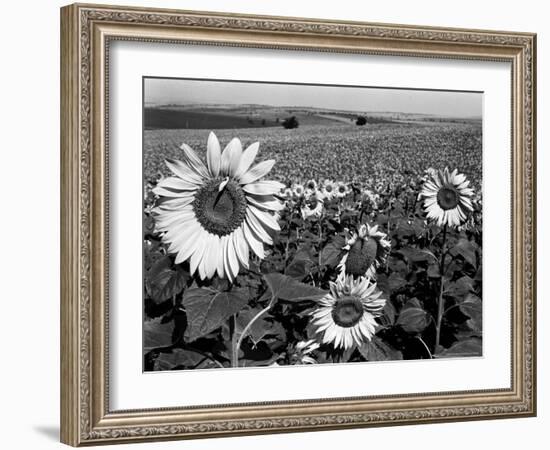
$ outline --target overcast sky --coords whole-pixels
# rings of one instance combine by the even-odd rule
[[[146,104],[179,104],[183,105],[194,104],[255,104],[277,106],[311,107],[343,110],[360,111],[413,113],[462,117],[482,117],[482,94],[478,93],[359,87],[343,87],[244,82],[236,82],[145,78],[144,95]]]

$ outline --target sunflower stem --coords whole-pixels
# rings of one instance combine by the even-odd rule
[[[294,208],[292,208],[288,222],[288,231],[287,240],[285,246],[285,255],[284,262],[285,270],[287,266],[289,261],[289,253],[291,237],[292,229],[292,222],[294,218]]]
[[[434,353],[437,353],[438,349],[440,345],[440,338],[442,321],[444,313],[444,305],[443,288],[444,284],[443,280],[444,274],[444,265],[446,254],[445,248],[447,235],[447,224],[445,224],[443,230],[443,237],[441,250],[440,267],[440,285],[438,301],[438,311],[436,325],[436,333],[435,340]]]
[[[431,359],[433,359],[433,356],[429,349],[429,348],[423,339],[419,336],[417,336],[417,339],[422,343],[430,358]]]
[[[388,216],[386,227],[387,225],[387,235],[390,236],[391,220],[391,209],[392,205],[391,203],[391,199],[389,199],[388,201],[387,214],[387,218]]]
[[[240,334],[236,342],[233,347],[233,362],[232,367],[239,367],[238,358],[239,353],[240,349],[243,339],[247,336],[249,331],[252,326],[259,318],[270,310],[274,303],[276,297],[273,295],[270,301],[267,306],[257,313],[248,323]],[[233,336],[235,337],[237,333],[234,333]]]
[[[323,225],[324,213],[321,213],[321,215],[319,218],[319,224],[318,222],[319,228],[318,236],[319,240],[319,248],[318,259],[319,273],[321,272],[322,262],[322,251],[323,231]]]
[[[362,224],[363,216],[366,210],[366,206],[364,205],[362,205],[361,211],[359,217],[358,226],[360,226]]]
[[[236,328],[236,315],[232,315],[230,318],[229,325],[232,347],[233,350],[231,356],[231,366],[234,367],[238,367],[238,349],[236,349],[236,341],[237,337]]]

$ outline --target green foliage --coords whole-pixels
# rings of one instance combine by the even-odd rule
[[[174,266],[171,258],[166,256],[155,262],[146,275],[146,281],[145,285],[147,293],[151,299],[157,303],[160,303],[173,297],[181,293],[189,276],[187,273],[182,270],[181,266]]]
[[[367,124],[367,121],[366,117],[362,116],[358,116],[356,120],[355,124],[359,126],[362,126]]]
[[[455,342],[450,348],[446,349],[437,356],[441,357],[465,357],[482,356],[482,342],[480,338],[473,337],[465,340]]]
[[[145,349],[152,349],[162,347],[168,347],[172,345],[173,341],[174,324],[172,321],[164,323],[159,317],[155,319],[145,320],[143,328],[144,338],[144,345]]]
[[[289,184],[298,182],[303,183],[309,179],[334,179],[346,182],[356,181],[370,184],[369,188],[383,195],[390,184],[396,187],[406,186],[429,167],[459,167],[475,184],[476,189],[481,189],[482,155],[481,148],[482,126],[463,124],[424,124],[420,126],[408,124],[372,123],[371,117],[367,126],[357,126],[352,122],[346,125],[322,122],[307,126],[301,115],[299,128],[285,130],[282,126],[283,116],[278,126],[263,127],[258,123],[236,130],[234,126],[215,130],[220,141],[227,142],[237,135],[243,142],[244,148],[254,142],[260,141],[262,159],[276,159],[277,163],[270,173],[270,177]],[[181,158],[180,144],[185,141],[204,158],[205,146],[210,129],[172,129],[168,130],[144,130],[144,174],[146,180],[156,179],[159,173],[169,175],[164,162],[165,158]]]
[[[420,333],[426,329],[430,322],[430,315],[424,310],[423,306],[418,299],[414,298],[409,300],[402,309],[397,320],[397,324],[407,333]]]
[[[359,346],[359,351],[366,361],[376,361],[399,360],[403,359],[403,356],[401,352],[395,349],[376,336],[374,336],[371,340],[365,343],[360,347]]]
[[[188,325],[185,335],[187,341],[192,342],[197,339],[206,335],[222,325],[229,317],[238,312],[248,303],[248,289],[237,288],[230,291],[219,291],[209,288],[197,288],[189,289],[184,295],[182,301],[182,305],[187,314]]]
[[[481,356],[482,352],[482,232],[481,209],[479,203],[468,223],[459,229],[449,229],[443,246],[443,229],[427,221],[418,198],[423,170],[431,164],[447,164],[449,160],[466,161],[465,173],[480,177],[479,164],[472,150],[480,137],[474,132],[460,128],[419,133],[408,128],[394,128],[389,135],[386,127],[373,124],[359,128],[350,123],[354,131],[341,154],[334,153],[342,144],[342,135],[331,135],[314,146],[316,137],[306,126],[287,132],[293,134],[292,141],[281,128],[251,130],[251,143],[257,132],[269,137],[264,156],[277,158],[275,177],[286,183],[303,182],[312,174],[332,179],[341,175],[351,188],[344,198],[325,198],[321,217],[303,218],[304,199],[289,200],[279,219],[280,230],[263,261],[251,256],[250,270],[241,270],[233,285],[217,279],[201,281],[190,275],[187,262],[177,265],[154,230],[154,220],[149,211],[156,201],[150,191],[162,166],[160,156],[178,156],[166,142],[187,142],[199,150],[206,138],[192,131],[184,137],[173,129],[155,140],[148,136],[146,157],[149,186],[146,190],[144,240],[144,370],[161,370],[230,367],[235,356],[243,366],[257,366],[295,364],[300,358],[295,345],[318,338],[311,327],[311,314],[338,275],[346,243],[361,222],[377,225],[391,243],[390,255],[376,268],[376,281],[386,303],[371,340],[348,352],[336,352],[330,345],[322,344],[309,354],[317,363],[379,361],[409,359]],[[440,346],[434,346],[441,282],[443,303]],[[306,158],[290,151],[301,143],[312,151]],[[445,155],[433,153],[444,143],[449,150]],[[351,183],[349,173],[357,173],[361,183]],[[243,341],[238,355],[233,354],[238,339]],[[374,196],[365,195],[368,179]],[[407,155],[403,161],[395,158],[397,147],[400,155]],[[455,141],[462,142],[466,149],[453,147]],[[375,156],[366,140],[379,151]]]
[[[322,298],[326,293],[326,292],[311,285],[299,282],[290,277],[289,276],[277,273],[271,273],[264,276],[272,296],[277,299],[291,302],[312,301]]]
[[[257,346],[261,340],[266,341],[270,339],[284,339],[285,333],[284,327],[271,315],[261,315],[258,320],[254,321],[248,331],[247,335],[251,340],[254,346]],[[237,336],[240,336],[247,325],[251,322],[253,318],[261,314],[262,308],[258,307],[253,308],[247,307],[238,313],[236,324],[236,332]]]
[[[299,123],[295,115],[285,119],[282,124],[285,129],[292,129],[297,128],[299,127]]]

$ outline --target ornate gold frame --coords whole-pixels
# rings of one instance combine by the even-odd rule
[[[536,274],[535,69],[536,35],[527,33],[438,28],[320,20],[75,4],[61,9],[61,336],[61,441],[74,446],[153,440],[319,430],[342,428],[528,416],[536,414],[536,355],[535,322]],[[512,384],[510,389],[326,400],[300,401],[138,411],[110,411],[108,406],[107,261],[107,135],[106,83],[109,42],[116,39],[146,41],[204,43],[215,45],[411,56],[506,61],[512,65],[512,112]]]

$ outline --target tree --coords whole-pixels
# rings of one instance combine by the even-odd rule
[[[288,118],[286,118],[283,122],[283,127],[286,129],[292,129],[297,128],[299,127],[299,123],[296,117],[297,116],[292,116]]]
[[[355,123],[359,126],[362,126],[367,124],[367,120],[366,117],[362,116],[358,116]]]

